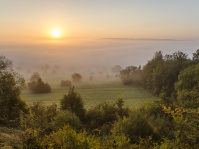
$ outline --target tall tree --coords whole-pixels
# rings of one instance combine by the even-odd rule
[[[10,124],[11,120],[12,122],[16,122],[16,126],[19,121],[20,113],[22,110],[23,112],[27,111],[27,106],[25,102],[20,98],[21,90],[24,87],[25,83],[23,77],[16,73],[12,68],[12,62],[5,57],[4,56],[0,56],[0,124]]]

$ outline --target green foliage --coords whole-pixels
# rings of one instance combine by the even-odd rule
[[[92,148],[95,149],[100,148],[100,143],[98,139],[93,137],[94,136],[88,136],[86,132],[81,132],[77,133],[77,132],[67,125],[60,129],[56,132],[54,132],[49,135],[45,137],[41,143],[43,147],[50,148],[63,148],[68,149],[66,148],[77,149],[88,149]]]
[[[42,134],[47,133],[51,131],[52,131],[52,123],[54,120],[57,114],[57,106],[56,104],[52,104],[52,105],[46,107],[46,106],[39,102],[35,103],[34,104],[34,105],[29,107],[29,113],[27,114],[21,114],[21,119],[20,124],[21,122],[21,128],[26,129],[30,128],[31,129],[36,130]]]
[[[102,104],[97,105],[93,108],[89,109],[89,110],[87,113],[87,124],[90,130],[93,131],[99,130],[99,133],[104,134],[109,134],[110,132],[111,126],[118,118],[119,117],[128,116],[129,112],[128,108],[122,108],[122,104],[124,103],[123,99],[118,99],[116,102],[119,107],[116,107],[115,104],[109,104],[105,102],[101,103]]]
[[[152,91],[153,81],[153,72],[156,67],[163,62],[163,56],[161,51],[157,51],[159,52],[156,52],[152,60],[148,61],[148,63],[147,64],[143,66],[142,74],[142,78],[143,84],[146,89],[150,91]]]
[[[178,98],[177,98],[180,105],[186,108],[198,108],[199,106],[199,91],[198,93],[199,85],[199,64],[191,66],[186,69],[182,71],[178,77],[178,81],[175,85],[175,87],[177,91]]]
[[[197,64],[199,61],[199,49],[194,53],[193,54],[192,60],[194,64]]]
[[[132,148],[130,143],[130,139],[128,138],[124,135],[117,136],[113,135],[109,135],[111,136],[103,136],[101,140],[102,140],[101,143],[102,141],[101,145],[102,143],[102,148],[107,149],[116,149],[114,148],[119,149],[128,149]]]
[[[61,104],[61,110],[67,110],[71,111],[71,112],[76,114],[81,120],[84,120],[85,118],[85,110],[82,98],[81,98],[80,94],[79,94],[74,91],[74,87],[71,87],[71,89],[70,87],[67,95],[64,95],[64,96],[61,100],[60,106]]]
[[[82,78],[82,76],[78,73],[74,73],[73,72],[72,77],[73,82],[77,82],[75,83],[81,82]]]
[[[187,148],[198,149],[199,147],[198,140],[199,142],[199,131],[198,127],[199,121],[198,114],[199,116],[199,108],[197,109],[185,109],[181,107],[176,107],[173,111],[170,106],[169,108],[164,107],[165,112],[171,114],[175,123],[175,138],[173,141],[178,148]]]
[[[139,138],[147,139],[150,135],[152,139],[154,141],[160,141],[160,139],[164,136],[166,136],[172,138],[173,135],[171,131],[173,127],[172,121],[168,115],[163,112],[162,107],[159,103],[144,103],[146,104],[136,109],[132,110],[129,117],[120,118],[117,122],[114,123],[113,128],[111,132],[116,135],[124,134],[131,139],[131,142],[135,143],[139,143]]]
[[[24,82],[25,82],[23,78],[15,72],[13,71],[12,66],[12,62],[4,57],[5,56],[0,56],[0,116],[0,124],[15,126],[18,126],[19,122],[20,113],[23,112],[27,112],[27,106],[25,102],[20,98],[21,90],[24,86]]]
[[[80,120],[79,117],[78,117],[73,113],[69,112],[71,111],[64,110],[63,111],[59,111],[53,122],[53,127],[55,130],[59,130],[58,129],[63,127],[63,126],[68,124],[74,129],[78,130],[82,128],[82,125]]]
[[[35,93],[47,93],[51,92],[51,88],[49,84],[48,83],[44,83],[39,74],[40,73],[35,72],[37,73],[35,73],[31,76],[30,81],[28,84],[29,89],[31,90]]]
[[[175,82],[177,82],[178,76],[180,72],[190,65],[190,61],[185,53],[181,52],[176,52],[171,55],[165,55],[163,59],[163,57],[161,52],[159,51],[160,52],[156,52],[154,58],[151,60],[144,66],[142,72],[143,70],[143,85],[151,92],[155,95],[164,95],[164,97],[167,97],[175,99],[176,97],[176,92],[174,86]]]
[[[37,131],[33,129],[28,129],[22,134],[20,142],[21,144],[21,148],[26,149],[41,149],[45,148],[41,145],[41,142],[43,138],[39,135]]]
[[[123,105],[124,105],[124,101],[123,98],[119,98],[116,102],[117,107],[120,109],[122,109]]]

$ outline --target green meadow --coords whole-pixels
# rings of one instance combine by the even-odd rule
[[[140,105],[142,102],[152,100],[157,100],[158,98],[154,96],[144,89],[143,87],[139,86],[132,85],[126,86],[118,82],[108,82],[110,83],[98,84],[88,84],[74,85],[75,89],[75,91],[79,93],[81,96],[84,102],[85,107],[88,109],[102,102],[114,103],[117,99],[122,97],[125,101],[124,106],[127,107],[132,108]],[[60,99],[64,96],[63,95],[68,93],[68,87],[62,87],[58,84],[54,84],[52,87],[52,91],[51,93],[43,94],[35,94],[28,90],[24,90],[22,93],[22,99],[26,101],[29,105],[31,105],[35,102],[42,102],[47,105],[54,103],[56,103],[59,107],[60,103]]]

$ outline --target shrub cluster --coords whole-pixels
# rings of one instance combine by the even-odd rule
[[[39,74],[40,73],[35,73],[31,76],[30,81],[28,84],[29,89],[35,93],[47,93],[51,92],[51,88],[49,84],[48,83],[44,83]]]

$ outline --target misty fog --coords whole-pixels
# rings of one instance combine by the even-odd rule
[[[102,78],[116,75],[110,69],[116,65],[120,65],[123,69],[124,67],[133,65],[137,66],[146,64],[147,61],[151,59],[156,51],[161,51],[165,54],[169,54],[177,51],[181,51],[187,53],[191,58],[192,53],[196,51],[199,44],[197,41],[189,41],[167,40],[125,40],[105,39],[87,40],[75,39],[73,40],[58,40],[60,41],[53,40],[39,41],[7,43],[5,42],[0,44],[0,55],[4,55],[9,59],[13,61],[13,65],[15,69],[27,79],[28,79],[33,72],[39,72],[43,76],[51,78],[57,78],[70,79],[71,74],[75,72],[81,73],[85,80],[89,80],[89,77],[93,77],[93,80],[100,77]]]

